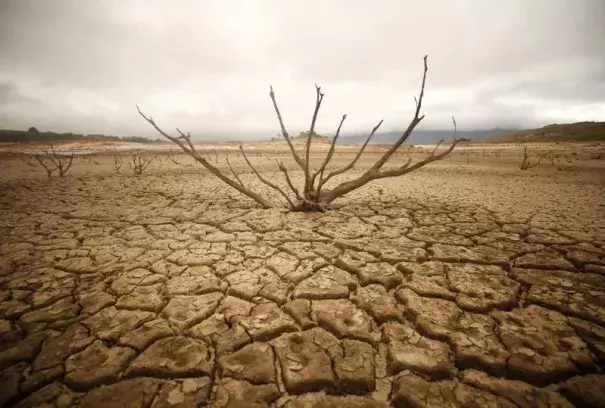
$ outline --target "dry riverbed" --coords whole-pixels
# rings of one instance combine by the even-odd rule
[[[476,154],[459,154],[410,175],[373,183],[339,200],[332,211],[323,214],[289,213],[280,209],[264,210],[218,181],[185,156],[157,156],[143,175],[133,177],[126,154],[119,174],[114,174],[114,157],[106,154],[76,158],[67,177],[50,179],[30,158],[7,155],[0,165],[0,405],[77,407],[423,407],[584,407],[605,405],[605,176],[603,161],[593,157],[595,150],[581,150],[568,161],[522,171],[517,168],[518,157],[489,148]],[[251,157],[264,174],[280,180],[273,159],[286,160],[287,155],[267,152]],[[241,177],[258,191],[270,192],[248,172]],[[377,157],[374,150],[356,166],[359,173]],[[236,171],[244,172],[246,163],[234,154],[230,158]],[[335,158],[341,166],[353,157],[350,149]],[[294,180],[301,183],[301,173],[294,172]],[[217,158],[225,170],[224,156]]]

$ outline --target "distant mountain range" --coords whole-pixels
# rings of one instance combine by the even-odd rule
[[[465,137],[477,142],[498,143],[547,142],[590,141],[605,141],[605,122],[580,122],[568,124],[552,124],[536,129],[525,130],[495,128],[488,130],[457,131],[457,137]],[[97,134],[56,133],[48,131],[42,132],[33,127],[26,131],[18,130],[6,130],[0,129],[0,143],[44,142],[48,143],[61,140],[96,140],[137,142],[141,143],[164,142],[163,138],[152,139],[138,136],[120,137]],[[443,139],[447,142],[453,138],[453,130],[415,130],[406,142],[412,144],[431,144]],[[208,135],[193,140],[212,142],[240,140],[245,141],[265,141],[269,139],[264,133],[249,133],[244,137],[238,138],[233,135]],[[403,131],[376,132],[369,144],[391,144],[398,140]],[[363,144],[367,137],[368,133],[342,134],[337,141],[339,145]],[[298,137],[304,136],[304,131]],[[329,143],[327,137],[324,142]]]
[[[605,141],[605,122],[578,122],[570,124],[552,124],[537,129],[533,129],[518,131],[502,135],[493,136],[487,139],[486,142],[499,143],[545,142],[565,142],[574,141],[578,142],[583,141]]]
[[[429,144],[437,142],[443,138],[446,142],[452,139],[454,130],[415,130],[410,136],[407,142],[413,144]],[[491,138],[520,131],[517,129],[507,129],[496,128],[488,130],[457,131],[457,137],[462,137],[469,138],[476,141],[482,141]],[[389,132],[379,132],[375,134],[369,144],[392,144],[402,135],[403,131],[393,131]],[[340,136],[336,144],[348,145],[346,144],[362,144],[366,139],[369,134],[351,134]]]

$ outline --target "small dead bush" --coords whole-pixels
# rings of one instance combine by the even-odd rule
[[[114,152],[113,157],[114,165],[113,163],[113,168],[115,173],[118,174],[120,173],[120,170],[123,164],[123,160],[122,155],[118,152]]]
[[[59,155],[55,150],[52,144],[50,146],[51,150],[50,154],[47,150],[44,150],[44,156],[39,154],[35,154],[34,158],[35,157],[42,167],[46,170],[48,178],[52,178],[53,173],[58,170],[59,174],[59,177],[64,177],[71,167],[74,157],[73,153],[69,156]]]
[[[524,144],[522,145],[523,149],[523,155],[521,163],[519,164],[519,168],[522,170],[527,170],[534,167],[538,166],[542,160],[548,156],[548,152],[543,153],[539,156],[537,161],[533,162],[532,161],[529,154],[527,145]]]
[[[148,167],[153,160],[153,157],[143,157],[139,154],[134,154],[132,157],[132,163],[129,163],[129,165],[135,175],[141,175]]]

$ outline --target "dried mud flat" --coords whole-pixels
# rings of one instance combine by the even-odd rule
[[[602,174],[508,171],[438,165],[402,178],[371,185],[340,201],[337,209],[324,214],[287,213],[280,210],[262,210],[209,177],[192,174],[70,176],[63,180],[5,180],[0,195],[0,391],[0,405],[72,407],[401,407],[530,407],[605,406],[605,181]]]

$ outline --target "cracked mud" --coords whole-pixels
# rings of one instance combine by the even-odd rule
[[[605,236],[602,222],[586,219],[571,226],[561,220],[493,210],[479,205],[458,206],[435,200],[384,194],[344,200],[339,208],[324,214],[306,214],[260,209],[209,179],[185,174],[179,178],[168,176],[133,179],[110,177],[6,185],[0,204],[1,261],[0,269],[0,406],[109,407],[483,407],[540,407],[605,406]]]

